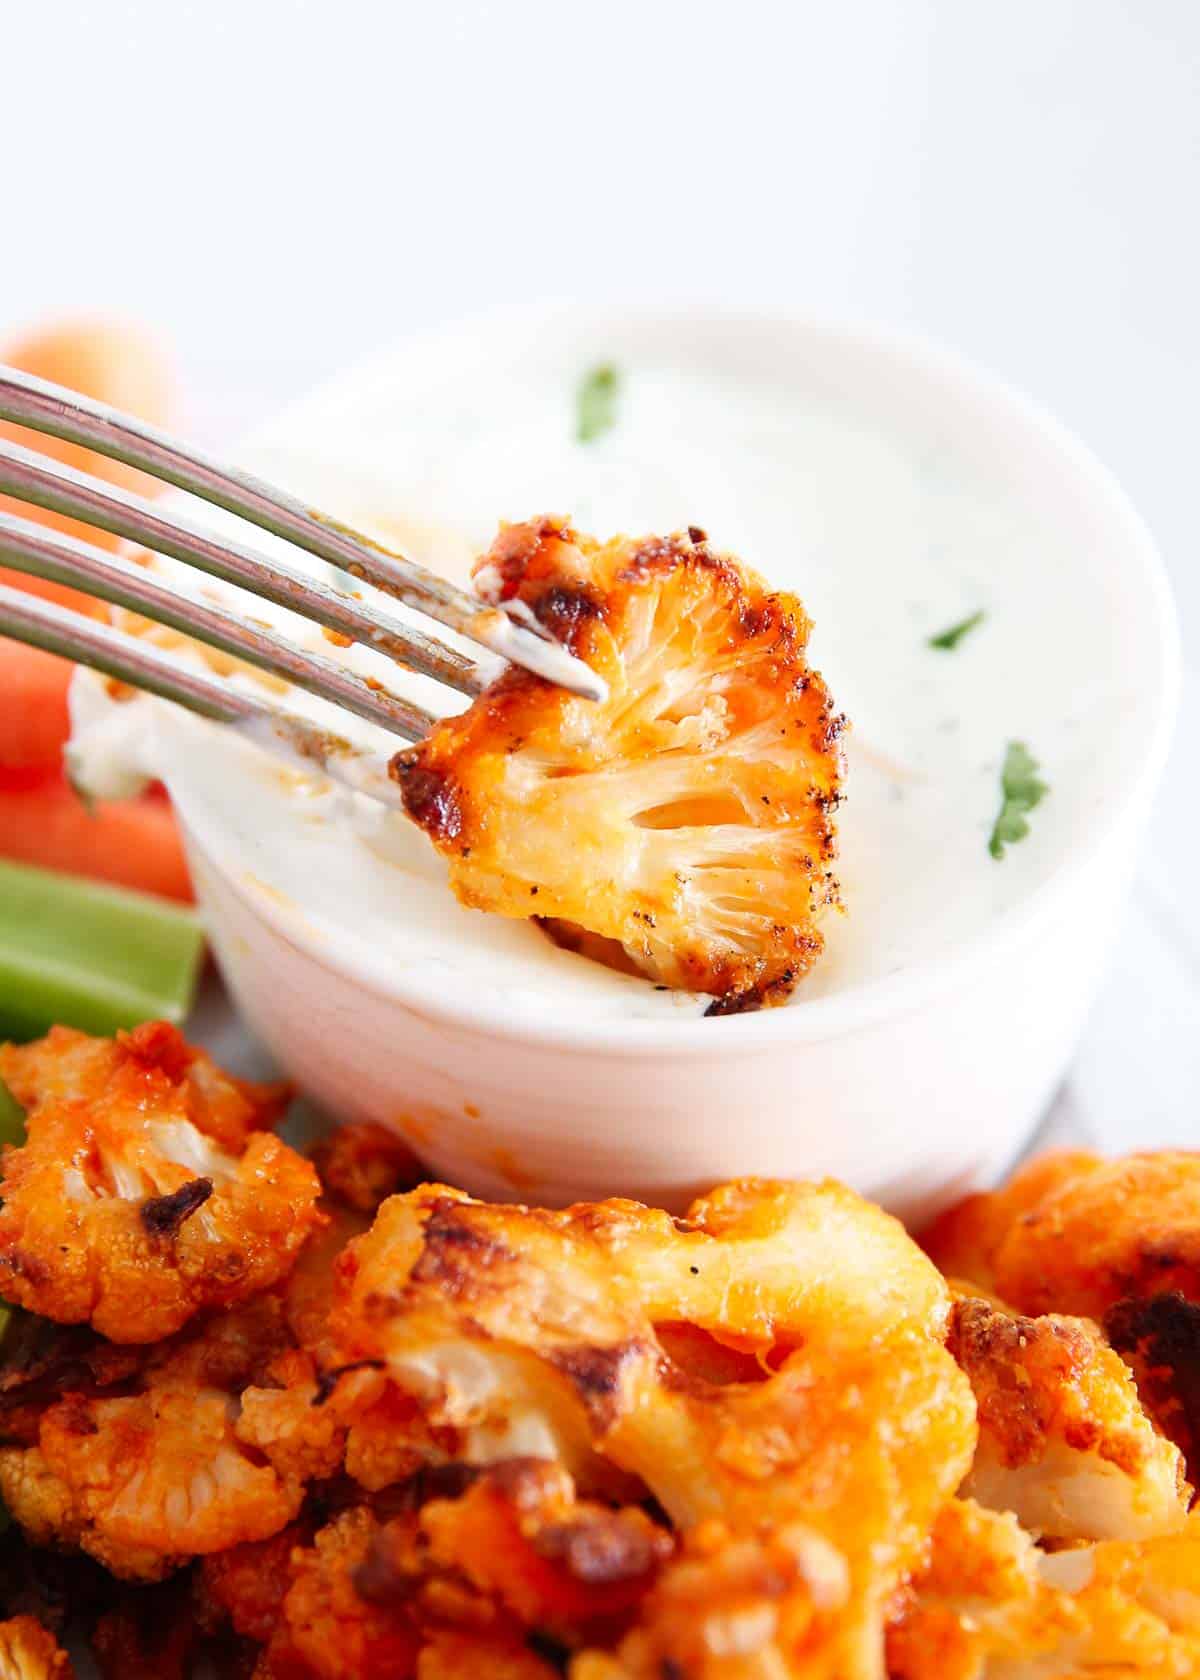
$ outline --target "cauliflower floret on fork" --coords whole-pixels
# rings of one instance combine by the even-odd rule
[[[712,551],[703,532],[598,543],[549,517],[504,527],[476,573],[489,597],[516,603],[607,680],[607,702],[584,701],[518,668],[506,672],[464,715],[443,721],[421,744],[398,755],[393,765],[408,811],[449,861],[451,887],[465,904],[511,916],[543,919],[577,949],[607,940],[636,969],[665,986],[713,995],[712,1013],[731,1012],[783,1001],[823,948],[819,918],[838,898],[833,820],[843,773],[838,741],[844,725],[820,677],[804,660],[810,623],[798,599],[772,591],[731,557]]]
[[[0,1159],[0,1297],[62,1323],[88,1323],[112,1341],[145,1344],[177,1332],[197,1310],[236,1304],[286,1276],[309,1234],[319,1225],[319,1181],[314,1167],[267,1130],[281,1111],[279,1090],[248,1085],[222,1073],[167,1023],[150,1023],[114,1040],[99,1040],[59,1027],[37,1044],[0,1050],[0,1075],[27,1109],[26,1142]]]

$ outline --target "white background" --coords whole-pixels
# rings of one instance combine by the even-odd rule
[[[59,312],[112,312],[151,324],[176,351],[192,428],[220,443],[320,376],[390,337],[485,306],[547,295],[706,300],[878,318],[927,330],[998,369],[1060,414],[1121,476],[1157,533],[1176,582],[1192,671],[1200,671],[1200,425],[1200,2],[1192,0],[612,0],[586,7],[567,0],[464,4],[433,0],[40,0],[2,2],[5,163],[0,232],[0,331]],[[1200,1056],[1200,701],[1193,676],[1179,745],[1127,936],[1062,1111],[1109,1137],[1195,1138]]]

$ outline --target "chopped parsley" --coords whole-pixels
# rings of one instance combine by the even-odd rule
[[[955,649],[968,634],[984,621],[986,614],[982,608],[962,620],[937,634],[929,637],[927,645],[932,648],[947,651]]]
[[[1041,801],[1049,790],[1037,773],[1040,767],[1023,742],[1013,741],[1008,744],[1001,774],[1002,803],[990,836],[989,851],[994,859],[1004,858],[1006,846],[1025,838],[1030,831],[1026,817]]]
[[[618,371],[612,363],[604,363],[592,368],[582,380],[577,395],[577,440],[582,443],[591,442],[613,427],[616,417],[616,401],[619,383]]]

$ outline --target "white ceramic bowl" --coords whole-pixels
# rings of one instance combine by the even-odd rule
[[[668,343],[674,355],[716,356],[724,367],[802,366],[814,385],[848,394],[891,416],[937,416],[976,458],[999,470],[1064,545],[1082,545],[1121,625],[1123,667],[1145,716],[1138,762],[1121,764],[1109,803],[1086,837],[1021,904],[963,947],[868,984],[766,1013],[719,1019],[533,1021],[516,1017],[500,989],[470,997],[411,978],[386,984],[271,895],[248,886],[244,864],[231,862],[223,829],[188,798],[186,765],[170,781],[183,815],[196,886],[218,961],[246,1020],[300,1085],[331,1113],[399,1126],[437,1176],[486,1196],[555,1202],[623,1193],[675,1206],[698,1189],[735,1175],[839,1176],[913,1220],[998,1171],[1018,1152],[1063,1074],[1100,973],[1153,789],[1163,765],[1176,698],[1178,656],[1170,595],[1149,534],[1109,475],[1055,423],[991,377],[930,346],[860,330],[791,321],[692,317],[585,322],[594,344]],[[442,355],[463,363],[513,328],[502,321],[403,346],[340,379],[281,418],[263,438],[268,452],[319,459],[358,414]]]

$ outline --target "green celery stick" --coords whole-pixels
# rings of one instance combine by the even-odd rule
[[[0,860],[0,1037],[20,1040],[36,1037],[58,1022],[104,1036],[148,1019],[182,1020],[191,1004],[203,949],[203,932],[194,912],[151,896]]]

